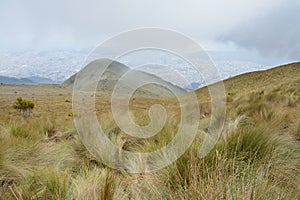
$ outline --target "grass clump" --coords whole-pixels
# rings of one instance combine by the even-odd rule
[[[89,169],[85,168],[75,177],[73,181],[74,185],[74,189],[73,198],[78,199],[104,199],[102,200],[108,199],[106,200],[113,199],[118,199],[115,195],[117,187],[119,187],[120,181],[120,177],[114,172],[110,169],[101,168],[97,168]]]
[[[300,162],[299,146],[292,138],[278,134],[268,127],[262,125],[254,126],[249,125],[240,127],[221,140],[211,152],[203,159],[197,158],[197,148],[191,147],[189,151],[175,163],[163,171],[160,176],[166,182],[168,194],[172,194],[172,198],[179,199],[277,199],[294,199],[299,197],[299,174],[296,172],[300,169],[299,160]]]
[[[48,168],[43,168],[35,172],[32,176],[22,180],[20,183],[14,185],[12,192],[17,199],[56,199],[60,200],[65,199],[72,199],[71,196],[72,189],[69,175],[68,174],[58,170],[54,167],[46,167]]]

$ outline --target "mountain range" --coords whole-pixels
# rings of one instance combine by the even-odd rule
[[[0,84],[24,84],[28,85],[45,84],[54,84],[55,82],[48,78],[38,77],[40,76],[34,76],[22,78],[11,77],[5,76],[0,76]]]

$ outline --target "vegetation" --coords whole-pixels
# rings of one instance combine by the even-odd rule
[[[286,66],[286,73],[294,72],[293,76],[286,75],[283,67],[265,72],[272,75],[267,79],[262,75],[254,81],[258,84],[243,86],[246,82],[251,80],[252,74],[234,78],[225,82],[229,98],[226,121],[221,138],[212,151],[204,158],[199,157],[199,151],[210,120],[210,113],[207,90],[203,88],[197,92],[202,114],[198,134],[188,151],[174,163],[164,169],[148,174],[129,174],[125,171],[119,171],[108,168],[87,151],[85,147],[81,142],[72,123],[72,117],[67,116],[72,112],[70,102],[65,102],[67,96],[70,100],[71,90],[47,85],[47,91],[54,92],[49,95],[38,86],[18,86],[24,88],[33,87],[35,101],[39,103],[29,122],[24,124],[15,117],[19,114],[10,107],[16,96],[13,91],[18,91],[18,95],[23,95],[27,98],[31,97],[26,90],[17,90],[16,86],[0,86],[1,91],[0,96],[4,112],[0,113],[0,199],[293,199],[300,199],[300,116],[299,112],[300,104],[300,79],[295,74],[300,67],[300,63]],[[180,109],[175,99],[156,99],[137,97],[131,102],[130,108],[137,124],[146,125],[149,121],[147,114],[150,106],[157,102],[165,105],[169,117],[166,125],[155,137],[148,139],[139,139],[130,137],[119,129],[112,119],[110,109],[109,96],[103,96],[99,99],[96,95],[96,108],[99,121],[107,135],[116,146],[129,151],[140,152],[152,151],[165,145],[171,140],[177,129]],[[279,70],[281,79],[276,76]],[[64,95],[58,96],[58,92]]]
[[[23,99],[22,97],[18,97],[16,100],[16,101],[13,106],[14,109],[19,110],[23,118],[23,119],[27,120],[30,115],[31,112],[34,107],[34,103],[32,101]]]

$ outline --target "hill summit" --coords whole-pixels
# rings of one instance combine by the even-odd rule
[[[124,92],[135,88],[135,83],[143,81],[149,83],[149,84],[144,85],[136,90],[135,94],[142,96],[155,97],[169,97],[175,95],[171,91],[175,92],[178,94],[184,94],[186,91],[182,88],[164,80],[154,75],[135,69],[131,69],[125,65],[121,63],[116,61],[112,61],[108,59],[101,59],[94,61],[88,65],[89,69],[102,68],[108,66],[100,78],[97,88],[97,91],[107,93],[111,93],[121,77],[132,70],[134,71],[134,78],[126,82],[126,85],[122,86],[124,88]],[[78,73],[73,75],[63,83],[63,86],[69,87],[73,87],[76,78]],[[93,77],[88,77],[87,81],[91,78]]]

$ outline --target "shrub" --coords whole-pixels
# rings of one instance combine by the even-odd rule
[[[69,112],[68,115],[69,117],[73,117],[74,115],[74,113],[73,112]]]
[[[18,97],[16,100],[16,101],[13,106],[16,110],[20,111],[21,115],[22,115],[23,119],[27,120],[30,115],[31,112],[35,105],[32,101],[23,99],[22,97]]]

